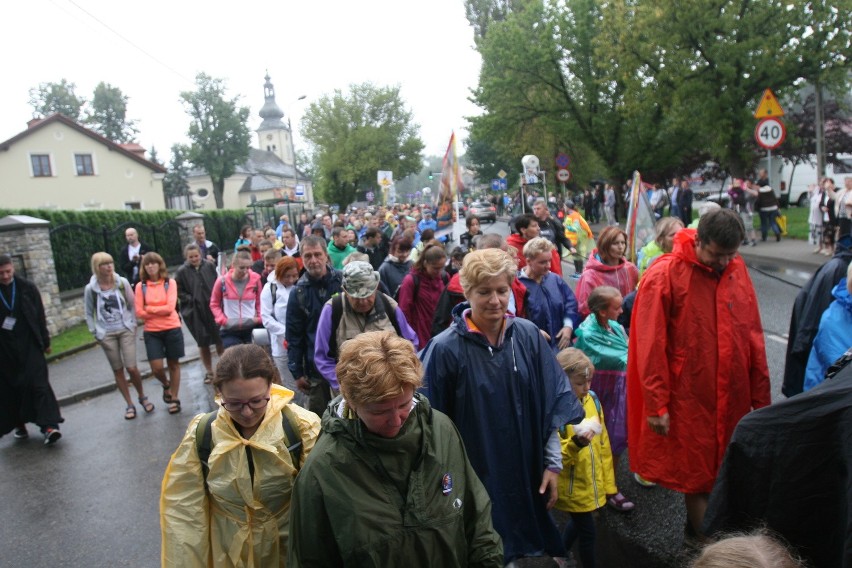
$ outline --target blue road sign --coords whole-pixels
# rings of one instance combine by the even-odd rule
[[[506,191],[508,187],[508,183],[506,178],[503,178],[499,180],[499,190],[504,191]]]
[[[494,191],[499,191],[501,186],[500,181],[500,179],[492,179],[491,182],[491,189]]]

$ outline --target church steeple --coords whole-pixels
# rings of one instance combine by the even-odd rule
[[[258,114],[263,120],[258,130],[288,129],[286,125],[281,119],[285,116],[283,112],[277,104],[275,100],[274,87],[267,72],[265,77],[264,92],[265,103]]]

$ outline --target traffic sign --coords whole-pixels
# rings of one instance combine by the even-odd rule
[[[777,99],[771,90],[772,89],[766,89],[763,94],[760,102],[753,116],[758,119],[772,117],[777,117],[784,116],[784,112],[781,107]]]
[[[508,187],[508,183],[507,179],[504,177],[499,180],[500,182],[499,189],[503,191],[506,191]]]
[[[504,179],[506,178],[508,174],[505,171],[501,169],[497,174],[499,178]]]
[[[755,129],[755,139],[760,146],[768,150],[774,150],[782,144],[786,137],[786,129],[783,121],[779,118],[763,118],[757,125]]]
[[[374,200],[375,196],[373,192],[371,191],[370,191],[366,193],[366,199],[371,202]]]
[[[567,169],[563,168],[558,170],[556,174],[557,180],[564,183],[570,180],[570,171]]]
[[[304,185],[298,183],[295,187],[295,196],[298,197],[304,197],[305,193],[304,189]]]
[[[491,187],[492,191],[499,191],[500,189],[500,179],[492,179],[491,182]]]
[[[555,162],[558,169],[563,170],[568,168],[570,160],[567,154],[560,152],[556,157]]]

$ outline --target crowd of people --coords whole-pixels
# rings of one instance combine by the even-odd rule
[[[84,298],[87,325],[109,361],[129,421],[138,415],[129,386],[146,414],[156,407],[145,395],[136,360],[137,321],[142,321],[145,350],[170,415],[179,413],[184,322],[196,342],[219,409],[193,418],[166,471],[161,500],[163,566],[207,565],[376,566],[401,565],[504,566],[530,556],[551,556],[564,566],[575,542],[584,568],[595,567],[595,512],[605,506],[624,514],[637,507],[615,481],[620,457],[629,449],[629,467],[640,487],[660,485],[685,495],[685,543],[705,545],[705,514],[734,429],[744,416],[770,404],[768,367],[755,291],[738,248],[752,243],[743,217],[759,211],[763,239],[776,232],[775,215],[758,182],[734,182],[730,208],[707,211],[693,229],[690,188],[675,181],[672,192],[651,191],[652,209],[661,213],[655,240],[642,249],[638,267],[627,259],[627,234],[619,227],[604,187],[605,226],[596,237],[572,200],[556,218],[543,198],[532,201],[532,213],[516,217],[510,237],[484,232],[477,218],[466,219],[467,230],[453,251],[439,240],[429,209],[412,207],[290,220],[283,215],[277,228],[245,229],[225,255],[198,224],[184,250],[185,262],[171,278],[162,258],[128,228],[119,275],[111,255],[96,252]],[[845,195],[826,180],[818,202],[842,203],[845,222],[819,225],[820,243],[831,226],[834,262],[819,271],[794,310],[784,391],[789,396],[817,387],[852,335],[852,253]],[[39,368],[49,347],[40,300],[14,272],[10,258],[0,255],[1,356],[13,369]],[[40,425],[47,445],[58,441],[60,417],[44,368],[39,394],[27,404],[6,398],[3,431],[26,437],[25,421]],[[562,260],[574,261],[576,294],[562,276]],[[569,514],[560,532],[549,511],[554,507]],[[698,365],[690,355],[705,353]]]

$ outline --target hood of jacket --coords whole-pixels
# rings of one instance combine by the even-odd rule
[[[849,292],[847,286],[847,279],[843,277],[832,290],[832,295],[838,303],[844,307],[848,311],[852,312],[852,296]]]
[[[602,262],[599,257],[598,249],[594,248],[591,252],[587,260],[586,269],[589,270],[595,270],[601,272],[613,272],[623,268],[626,263],[626,259],[623,258],[619,259],[619,263],[613,267]]]
[[[366,450],[367,446],[364,437],[366,430],[363,423],[349,406],[341,394],[331,401],[323,415],[321,423],[321,429],[324,434],[330,435],[354,449]],[[421,393],[415,392],[413,402],[416,407],[409,416],[409,420],[416,420],[428,423],[432,423],[432,410],[428,400]],[[421,440],[420,456],[423,457],[425,440]]]

